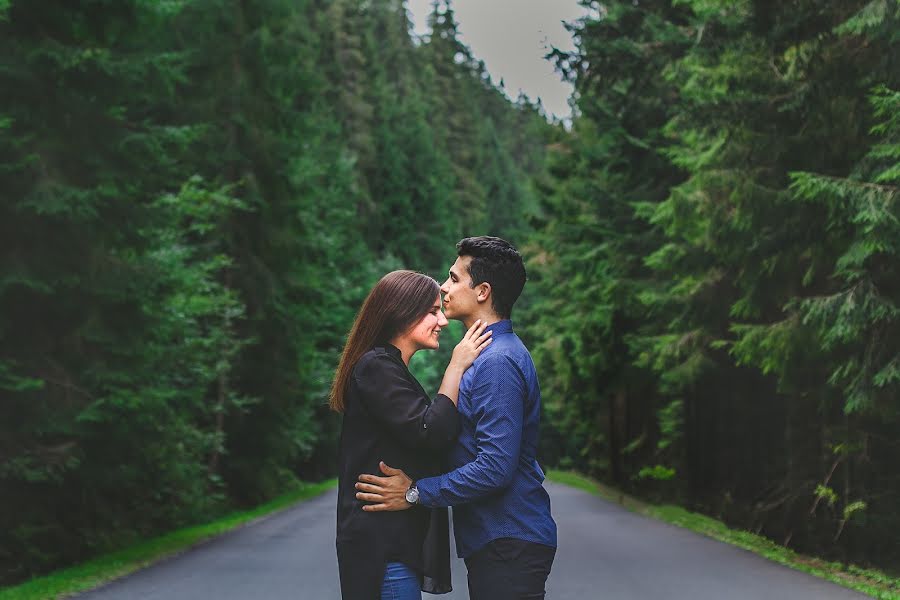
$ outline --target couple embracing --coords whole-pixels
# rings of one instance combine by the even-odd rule
[[[395,271],[384,276],[369,293],[349,334],[332,386],[331,407],[344,414],[340,444],[336,543],[342,595],[345,600],[420,600],[422,591],[439,594],[451,591],[447,507],[452,506],[457,549],[467,566],[469,592],[471,600],[542,599],[556,549],[556,527],[536,456],[539,432],[540,392],[533,360],[511,326],[510,315],[527,279],[521,256],[513,246],[499,238],[484,236],[464,239],[457,244],[458,256],[442,286],[428,276],[409,271]],[[430,396],[408,370],[409,360],[417,350],[438,348],[438,337],[448,318],[462,321],[468,330],[454,350],[437,395]]]

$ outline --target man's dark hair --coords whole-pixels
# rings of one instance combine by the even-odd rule
[[[485,282],[491,285],[492,309],[502,318],[510,318],[513,306],[523,290],[526,280],[526,272],[521,255],[510,243],[498,237],[486,236],[464,238],[457,243],[458,255],[472,257],[468,269],[472,282],[472,287]]]

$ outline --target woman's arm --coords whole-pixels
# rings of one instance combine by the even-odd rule
[[[459,417],[454,403],[442,393],[438,393],[434,399],[429,399],[412,379],[412,375],[400,361],[386,354],[375,354],[362,360],[354,371],[353,377],[358,390],[360,402],[373,419],[389,430],[401,444],[411,448],[444,449],[456,440],[459,428]]]
[[[386,354],[374,354],[364,357],[354,370],[353,376],[361,401],[375,419],[389,429],[403,445],[414,448],[444,449],[456,441],[459,431],[459,418],[456,408],[461,376],[490,341],[490,332],[483,334],[484,325],[477,322],[467,332],[454,351],[438,393],[432,401],[424,395],[408,370],[399,360]]]

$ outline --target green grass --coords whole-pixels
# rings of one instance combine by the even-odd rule
[[[257,519],[334,488],[337,480],[331,480],[316,484],[306,484],[267,503],[248,511],[234,513],[212,523],[181,529],[73,567],[58,571],[43,577],[33,579],[21,585],[0,590],[0,600],[41,600],[63,598],[78,592],[88,590],[125,575]]]
[[[576,473],[552,470],[547,473],[549,481],[568,485],[602,497],[610,501],[615,502],[634,512],[694,531],[726,543],[748,550],[773,561],[822,578],[882,600],[900,600],[900,579],[875,570],[837,563],[801,555],[764,537],[746,531],[731,529],[723,523],[708,516],[688,511],[681,507],[670,505],[654,505],[635,499],[617,490]]]

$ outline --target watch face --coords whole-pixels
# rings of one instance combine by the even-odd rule
[[[413,487],[413,488],[408,489],[405,496],[407,501],[411,504],[415,504],[418,501],[419,493],[417,488]]]

